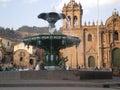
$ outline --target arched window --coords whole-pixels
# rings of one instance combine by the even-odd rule
[[[25,52],[20,52],[19,57],[20,55],[20,62],[22,62],[23,61],[25,56]]]
[[[29,61],[30,65],[33,65],[34,62],[33,59],[30,59]]]
[[[69,27],[71,23],[71,17],[69,15],[68,18],[67,23]]]
[[[20,57],[20,62],[24,61],[23,60],[23,57]]]
[[[114,40],[118,40],[118,32],[116,30],[114,33]]]
[[[77,16],[74,16],[74,22],[73,20],[75,26],[76,24],[77,26]]]
[[[92,41],[92,35],[90,33],[88,36],[88,41]]]

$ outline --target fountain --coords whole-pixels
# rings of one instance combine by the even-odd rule
[[[70,36],[62,34],[56,34],[54,33],[56,29],[55,28],[55,24],[58,20],[62,19],[66,19],[66,16],[65,15],[61,13],[59,14],[55,12],[51,12],[49,13],[42,13],[37,17],[44,20],[46,20],[49,24],[49,33],[51,34],[48,34],[44,35],[46,34],[41,35],[40,33],[40,35],[30,36],[23,39],[23,43],[24,41],[25,45],[29,45],[27,46],[31,45],[36,47],[41,48],[45,50],[45,54],[44,61],[45,69],[50,70],[56,70],[60,69],[59,65],[60,59],[60,55],[59,57],[60,53],[60,49],[62,49],[76,45],[77,46],[79,45],[80,41],[80,39],[78,37]]]
[[[70,36],[62,34],[55,34],[55,23],[60,19],[64,19],[67,17],[63,14],[59,14],[54,12],[49,12],[51,13],[43,13],[38,16],[38,18],[43,19],[47,21],[48,21],[49,25],[49,30],[50,34],[43,34],[27,37],[23,39],[23,41],[29,48],[29,45],[32,45],[36,47],[41,48],[45,50],[45,54],[44,61],[45,69],[47,69],[48,70],[32,71],[23,71],[17,72],[19,71],[13,72],[4,72],[0,73],[0,80],[4,80],[5,79],[6,81],[11,80],[42,80],[40,79],[45,80],[43,79],[50,80],[77,80],[77,81],[81,79],[81,80],[88,79],[112,79],[112,72],[110,71],[102,71],[96,70],[98,71],[92,70],[93,71],[85,70],[60,70],[59,63],[61,62],[60,53],[60,49],[62,49],[76,45],[76,53],[77,51],[77,48],[80,42],[80,39],[78,37]],[[76,54],[76,62],[78,61],[77,57],[77,53]],[[8,77],[9,76],[11,77]]]

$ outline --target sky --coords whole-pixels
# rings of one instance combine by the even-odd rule
[[[0,26],[6,28],[13,28],[15,30],[24,25],[31,26],[31,27],[34,26],[41,27],[48,26],[48,23],[45,21],[37,18],[37,16],[41,13],[45,12],[49,12],[54,11],[60,13],[62,12],[62,8],[65,3],[67,4],[70,0],[0,0]],[[78,3],[80,2],[82,6],[83,10],[82,24],[83,22],[83,25],[85,21],[88,22],[88,21],[92,22],[94,21],[96,22],[97,20],[102,21],[105,23],[107,19],[111,16],[114,9],[117,9],[118,12],[120,12],[120,5],[119,0],[74,0]],[[62,21],[58,21],[56,24],[56,25],[58,28],[62,26]]]

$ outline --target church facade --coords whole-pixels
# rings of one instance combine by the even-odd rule
[[[68,56],[69,61],[67,63],[70,67],[74,68],[78,68],[79,65],[82,68],[97,68],[95,67],[109,69],[114,66],[115,67],[119,68],[120,66],[120,17],[117,11],[115,10],[111,16],[106,20],[105,25],[101,21],[99,25],[98,24],[96,25],[93,21],[91,25],[89,21],[88,24],[84,23],[84,25],[82,25],[82,21],[83,11],[82,6],[80,3],[76,3],[75,0],[69,0],[71,1],[67,4],[64,4],[62,11],[62,13],[66,15],[68,18],[69,23],[65,19],[63,22],[62,33],[68,35],[72,35],[80,38],[81,41],[78,47],[74,46],[73,47],[62,50],[64,56]]]

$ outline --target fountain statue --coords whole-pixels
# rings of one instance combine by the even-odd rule
[[[23,41],[25,44],[26,45],[32,45],[36,47],[44,49],[45,53],[44,60],[45,69],[50,70],[54,70],[58,69],[56,70],[60,69],[59,62],[60,64],[60,59],[61,61],[59,54],[60,56],[60,49],[62,49],[73,46],[74,45],[78,46],[80,42],[80,39],[78,37],[70,36],[62,34],[57,34],[53,33],[55,32],[55,24],[58,20],[62,19],[66,19],[66,16],[65,15],[61,13],[59,14],[55,12],[52,12],[48,13],[40,13],[42,14],[38,15],[38,18],[45,20],[49,23],[49,33],[51,34],[48,34],[44,35],[46,34],[40,35],[42,34],[33,36],[25,37],[23,40]]]

